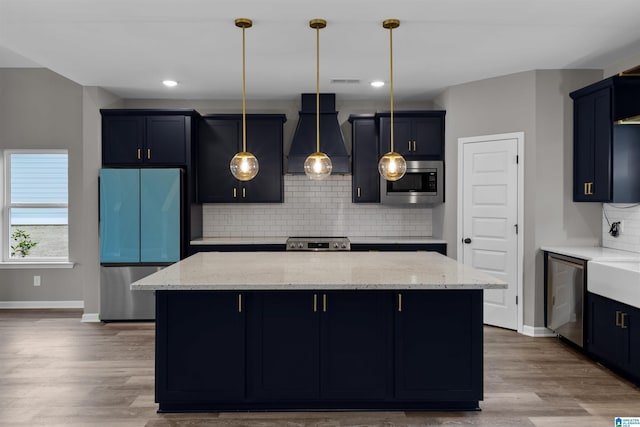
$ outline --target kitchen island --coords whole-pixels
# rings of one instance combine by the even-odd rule
[[[161,412],[195,411],[296,410],[477,410],[483,393],[482,289],[507,287],[504,282],[434,252],[273,252],[239,253],[199,253],[132,284],[132,290],[154,290],[156,294],[156,401]]]

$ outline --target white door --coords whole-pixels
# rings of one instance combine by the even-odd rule
[[[459,258],[463,263],[485,272],[508,283],[507,290],[484,290],[484,323],[511,329],[519,329],[518,296],[519,285],[518,278],[519,261],[518,228],[518,178],[518,154],[519,144],[517,136],[523,134],[508,134],[471,138],[461,138],[459,146],[461,150],[461,198],[459,228],[459,236],[462,249],[459,253]]]

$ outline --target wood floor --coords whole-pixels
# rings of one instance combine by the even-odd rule
[[[249,413],[157,414],[153,396],[154,380],[154,323],[82,324],[79,311],[57,310],[0,310],[0,426],[123,426],[174,427],[213,426],[297,427],[304,426],[330,427],[347,426],[426,426],[449,425],[504,426],[614,426],[614,416],[640,417],[640,390],[554,338],[531,338],[497,328],[485,327],[485,399],[480,412],[431,413],[425,412]]]

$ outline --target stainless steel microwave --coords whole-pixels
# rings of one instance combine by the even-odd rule
[[[443,161],[407,160],[407,170],[404,176],[400,179],[396,181],[387,181],[381,177],[380,186],[381,195],[380,199],[382,204],[436,204],[444,202],[444,166]]]

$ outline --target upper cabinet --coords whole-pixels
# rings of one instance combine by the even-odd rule
[[[247,114],[247,150],[257,157],[259,164],[259,172],[255,178],[245,182],[236,180],[230,172],[229,163],[233,156],[242,149],[242,116],[237,114],[205,115],[199,127],[198,169],[197,178],[199,201],[209,203],[283,203],[283,127],[286,117],[280,114]]]
[[[574,170],[573,199],[577,202],[631,203],[640,202],[640,159],[640,126],[634,125],[634,117],[640,115],[640,78],[615,76],[570,93],[574,103]]]
[[[193,110],[112,110],[102,109],[102,166],[186,166],[189,162],[190,150],[192,139],[192,119],[199,114]]]
[[[359,115],[350,115],[349,120],[352,126],[352,201],[355,203],[380,203],[380,181],[377,166],[379,159],[378,138],[377,133],[375,116],[372,114],[361,114]]]
[[[409,159],[444,160],[445,111],[435,110],[433,111],[400,111],[394,112],[394,150]],[[379,117],[380,156],[390,151],[390,113],[379,113],[375,116]]]

